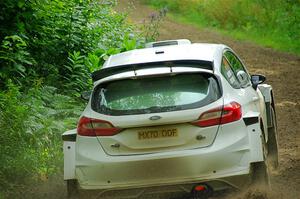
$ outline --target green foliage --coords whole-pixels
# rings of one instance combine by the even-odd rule
[[[14,0],[0,1],[0,127],[0,198],[7,194],[9,198],[18,198],[11,195],[15,190],[25,186],[32,180],[42,179],[60,169],[62,161],[61,140],[61,135],[65,130],[76,127],[76,122],[83,107],[82,101],[74,100],[82,91],[91,89],[92,85],[90,76],[91,72],[99,70],[110,55],[128,50],[131,50],[143,45],[143,40],[134,34],[133,27],[125,23],[125,16],[117,13],[112,10],[115,1],[81,0],[40,0],[36,1]]]
[[[57,93],[57,89],[47,86],[43,87],[37,86],[28,90],[26,93],[20,92],[20,88],[9,81],[8,86],[8,90],[4,92],[0,92],[0,124],[1,128],[0,137],[0,158],[1,162],[0,171],[0,186],[5,190],[11,190],[25,183],[25,181],[36,179],[41,179],[45,176],[49,175],[57,170],[62,157],[60,137],[61,133],[71,126],[75,126],[74,122],[76,121],[81,111],[80,103],[75,101],[71,98]],[[32,175],[33,173],[38,175]]]
[[[23,78],[28,74],[30,73],[30,68],[33,64],[34,63],[34,59],[32,58],[27,50],[27,45],[25,41],[20,37],[16,35],[11,35],[13,36],[6,36],[2,42],[1,46],[0,47],[0,79],[0,87],[4,87],[5,85],[4,86],[5,81],[11,77],[15,77],[14,80],[16,83],[20,83],[19,79],[17,78]]]
[[[90,76],[91,73],[95,71],[100,69],[109,56],[115,54],[125,51],[132,50],[138,47],[137,39],[131,38],[126,34],[123,39],[123,44],[119,47],[112,47],[107,49],[107,50],[99,48],[90,53],[86,56],[81,55],[79,51],[78,52],[74,51],[73,53],[69,53],[69,57],[68,58],[69,62],[64,67],[64,75],[62,75],[62,79],[64,79],[66,83],[65,83],[64,87],[68,93],[74,96],[80,96],[81,91],[88,90],[92,87],[92,82]]]
[[[69,62],[68,64],[64,66],[65,71],[63,76],[61,77],[66,80],[66,83],[64,87],[65,87],[67,92],[72,95],[78,95],[81,91],[89,89],[90,88],[92,83],[90,77],[90,72],[86,66],[84,65],[85,61],[85,57],[80,54],[80,52],[76,52],[74,51],[73,53],[69,53]],[[96,64],[98,57],[90,55],[91,61],[87,61],[89,62],[87,63]]]
[[[139,46],[136,37],[130,39],[128,35],[134,35],[132,27],[124,22],[124,15],[113,12],[112,7],[114,1],[105,4],[101,1],[93,0],[84,1],[78,0],[73,1],[63,0],[52,1],[48,0],[30,1],[25,1],[9,0],[0,2],[0,40],[5,40],[1,43],[7,42],[10,38],[10,34],[15,34],[11,37],[18,37],[18,41],[13,42],[21,42],[27,45],[21,46],[16,45],[11,48],[13,53],[8,54],[7,50],[2,50],[4,55],[1,54],[6,66],[2,66],[0,72],[3,81],[10,80],[15,71],[22,75],[17,79],[20,85],[33,78],[43,79],[46,84],[55,86],[64,89],[70,88],[70,72],[75,71],[73,77],[80,75],[87,78],[85,69],[79,70],[70,70],[70,63],[73,58],[73,52],[79,52],[83,60],[91,58],[90,62],[86,62],[93,65],[84,66],[85,62],[80,65],[83,67],[92,67],[93,71],[100,68],[103,63],[103,58],[114,53],[120,52],[133,49]],[[96,58],[88,55],[91,54],[97,55],[100,59],[97,68],[95,64]],[[6,68],[14,69],[7,72]],[[28,69],[30,64],[30,72],[24,69]],[[20,57],[17,63],[13,62]],[[68,78],[59,78],[66,75]],[[78,88],[83,89],[84,85]],[[2,44],[2,48],[6,47]]]
[[[293,1],[271,0],[206,0],[142,0],[145,2],[160,8],[167,6],[168,8],[173,14],[181,16],[187,21],[198,24],[201,26],[207,26],[219,29],[227,34],[246,40],[251,40],[258,43],[281,50],[292,52],[299,54],[300,52],[300,3],[296,0]]]
[[[136,48],[137,48],[138,44],[137,45],[137,41],[136,39],[132,37],[132,39],[128,34],[124,36],[122,47],[122,51],[127,51],[132,50]]]

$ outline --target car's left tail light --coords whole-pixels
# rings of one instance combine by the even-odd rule
[[[240,104],[236,102],[230,102],[230,103],[223,106],[212,109],[201,114],[201,115],[197,121],[191,123],[194,125],[202,127],[207,127],[217,125],[225,124],[240,120],[242,116],[242,109]]]
[[[78,135],[85,136],[112,136],[118,134],[122,129],[114,127],[110,122],[102,120],[92,118],[84,117],[85,116],[81,117],[78,123],[77,129]]]

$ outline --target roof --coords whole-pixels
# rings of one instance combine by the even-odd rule
[[[196,43],[192,44],[188,44],[174,45],[155,47],[151,48],[137,49],[110,56],[108,60],[104,64],[103,68],[107,68],[115,66],[124,65],[138,64],[143,63],[160,62],[165,61],[188,60],[197,60],[208,61],[213,62],[218,52],[222,51],[225,47],[224,45],[220,44]]]

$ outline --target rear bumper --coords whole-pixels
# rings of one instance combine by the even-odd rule
[[[215,190],[231,187],[240,188],[247,182],[251,174],[250,163],[263,160],[261,147],[259,124],[255,124],[241,128],[240,121],[235,124],[227,125],[223,125],[220,129],[213,145],[203,148],[179,151],[172,151],[161,153],[127,156],[110,156],[105,153],[96,138],[82,137],[78,136],[76,146],[75,178],[78,180],[79,184],[82,189],[99,189],[103,190],[128,189],[158,186],[191,184],[202,182],[218,182],[211,185]]]
[[[122,198],[126,199],[133,198],[138,199],[136,198],[150,199],[157,198],[157,195],[160,195],[160,198],[186,198],[186,196],[190,195],[191,191],[197,185],[205,183],[209,187],[213,189],[213,192],[215,192],[226,189],[230,189],[235,188],[231,185],[243,182],[243,184],[247,185],[246,181],[247,182],[252,182],[250,177],[247,173],[247,175],[232,176],[227,178],[222,178],[209,181],[202,181],[181,183],[165,184],[159,184],[151,186],[141,186],[137,188],[135,187],[112,189],[90,189],[80,190],[86,195],[92,195],[97,196],[94,198],[108,198],[106,199]]]
[[[76,176],[79,181],[80,186],[84,189],[94,189],[137,188],[148,186],[167,185],[189,183],[193,183],[218,179],[220,181],[233,187],[238,188],[242,183],[237,181],[233,182],[232,183],[228,177],[237,176],[243,176],[242,179],[244,179],[244,175],[248,175],[250,172],[250,164],[243,165],[239,164],[241,161],[248,154],[243,152],[223,153],[221,152],[217,154],[209,153],[198,155],[189,155],[188,153],[180,157],[166,157],[158,159],[134,160],[132,161],[128,160],[108,162],[103,161],[98,164],[92,164],[88,166],[82,165],[76,167]]]

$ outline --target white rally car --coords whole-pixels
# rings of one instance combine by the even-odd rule
[[[80,196],[80,193],[96,193],[95,198],[144,198],[148,195],[170,193],[191,193],[194,198],[208,196],[217,191],[231,188],[239,189],[257,181],[268,183],[268,162],[276,167],[278,161],[277,146],[276,118],[272,87],[263,83],[266,79],[261,75],[249,75],[244,65],[231,48],[221,44],[192,43],[188,40],[171,40],[147,44],[145,48],[130,51],[111,56],[105,63],[102,69],[93,73],[94,87],[88,103],[79,120],[77,129],[65,132],[62,137],[64,142],[64,178],[67,182],[69,196]]]

